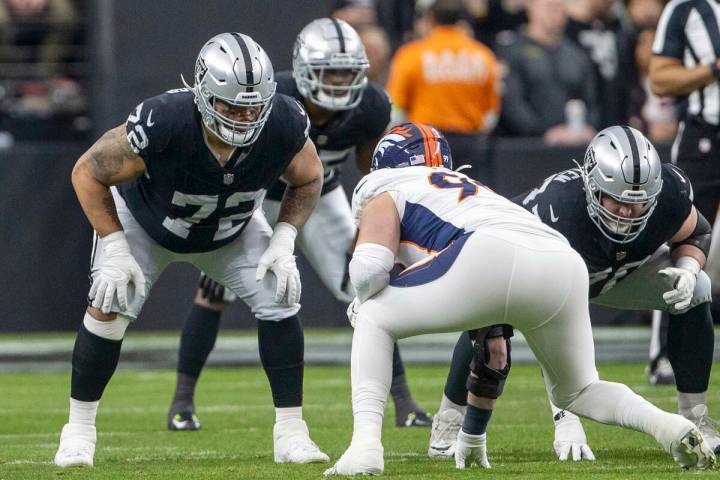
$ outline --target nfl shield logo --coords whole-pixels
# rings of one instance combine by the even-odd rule
[[[223,181],[224,185],[231,185],[234,181],[234,174],[230,173],[227,173],[223,175]]]
[[[623,251],[620,251],[616,253],[616,260],[619,261],[623,260],[627,255],[627,252]]]

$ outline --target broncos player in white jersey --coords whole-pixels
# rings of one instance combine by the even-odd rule
[[[333,18],[322,18],[313,21],[303,28],[295,41],[292,72],[280,72],[276,75],[277,91],[295,99],[305,107],[311,122],[309,136],[315,145],[324,167],[324,184],[318,204],[297,238],[298,246],[326,287],[338,301],[347,304],[355,297],[347,273],[349,255],[356,232],[347,197],[341,185],[342,167],[354,151],[358,171],[368,173],[374,148],[390,121],[391,101],[381,86],[367,80],[368,59],[360,37],[349,24]],[[215,343],[219,328],[222,311],[233,295],[213,279],[203,275],[192,307],[185,322],[180,345],[175,394],[168,412],[167,423],[170,430],[198,430],[201,425],[195,412],[194,393],[202,369]],[[432,420],[414,401],[408,386],[398,348],[394,352],[394,372],[391,393],[395,406],[397,426],[430,426]],[[276,224],[287,183],[278,179],[270,188],[263,205],[264,212],[271,226]],[[285,355],[282,350],[265,352],[266,356]]]
[[[329,460],[311,440],[302,415],[302,366],[303,338],[299,318],[300,279],[293,254],[295,236],[313,210],[322,188],[322,166],[313,144],[308,138],[309,120],[302,106],[292,98],[276,93],[273,68],[264,50],[249,36],[237,33],[222,33],[211,38],[200,51],[196,61],[193,85],[146,99],[135,108],[125,123],[105,133],[75,164],[72,179],[79,201],[96,233],[91,263],[92,284],[88,297],[89,305],[75,342],[73,354],[69,421],[63,428],[54,464],[61,466],[93,465],[96,440],[95,420],[101,396],[116,368],[126,328],[139,314],[152,285],[171,262],[188,262],[213,276],[242,298],[257,318],[260,350],[270,343],[286,352],[284,360],[296,369],[280,371],[277,364],[262,358],[276,406],[276,421],[272,432],[275,462],[304,463]],[[278,222],[272,230],[260,208],[267,189],[281,175],[292,185],[285,195]]]
[[[373,161],[373,172],[360,181],[353,195],[353,211],[360,230],[349,272],[358,297],[349,313],[355,329],[352,348],[352,399],[354,430],[350,446],[326,475],[379,474],[383,472],[382,419],[389,386],[393,342],[399,338],[429,333],[490,326],[500,319],[522,331],[541,366],[548,393],[555,404],[600,422],[622,426],[651,434],[681,467],[702,469],[714,465],[715,459],[696,426],[684,417],[658,409],[624,385],[600,380],[594,363],[594,351],[587,299],[589,282],[585,263],[563,236],[523,209],[452,169],[448,144],[437,131],[419,124],[403,124],[391,130],[378,145]],[[458,435],[456,466],[461,469],[476,462],[488,467],[484,429],[487,421],[471,396],[465,423]],[[396,257],[408,264],[423,257],[391,281],[390,272]]]

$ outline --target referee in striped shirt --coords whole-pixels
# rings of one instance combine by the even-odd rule
[[[672,161],[684,170],[693,184],[695,196],[694,203],[698,209],[713,224],[720,200],[720,6],[715,0],[673,0],[664,8],[656,33],[649,73],[652,90],[660,96],[672,96],[688,100],[672,152]]]

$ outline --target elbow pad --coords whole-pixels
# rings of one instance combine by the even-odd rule
[[[710,225],[706,218],[697,210],[697,220],[695,229],[689,237],[679,242],[672,245],[671,251],[682,245],[691,245],[700,249],[705,255],[707,258],[710,246],[712,234],[712,230]]]
[[[363,302],[377,293],[388,285],[390,280],[390,272],[394,265],[394,255],[391,250],[382,245],[374,243],[362,243],[356,247],[351,261],[349,265],[349,273],[351,282],[356,292],[358,299]]]

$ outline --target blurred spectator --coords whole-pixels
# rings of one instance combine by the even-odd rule
[[[635,52],[639,78],[639,83],[633,91],[631,97],[631,110],[630,125],[645,133],[653,142],[666,143],[672,142],[677,132],[677,111],[673,97],[659,97],[652,92],[648,75],[650,59],[652,55],[652,46],[655,35],[655,26],[648,26],[638,31]]]
[[[500,100],[497,85],[496,60],[491,50],[475,40],[458,24],[466,14],[461,0],[437,0],[428,12],[432,30],[426,38],[409,43],[400,48],[392,60],[388,85],[388,91],[394,103],[393,119],[397,122],[404,120],[429,124],[441,130],[446,136],[450,144],[456,164],[471,163],[477,156],[482,147],[483,135],[494,128],[499,110]],[[477,171],[480,180],[488,181],[489,172]]]
[[[630,20],[637,29],[641,30],[645,28],[656,27],[662,12],[665,2],[662,0],[627,0],[627,12]]]
[[[399,46],[412,38],[414,29],[415,7],[415,0],[332,0],[332,16],[345,21],[359,31],[368,26],[379,25],[387,35],[392,51],[396,50]]]
[[[465,0],[465,5],[470,15],[471,22],[474,32],[475,38],[494,50],[497,44],[498,35],[502,32],[515,30],[527,22],[526,7],[527,0]]]
[[[0,0],[0,84],[4,93],[0,109],[5,119],[5,127],[21,140],[46,140],[54,137],[66,139],[82,137],[90,127],[86,116],[87,106],[86,96],[79,82],[85,78],[85,54],[81,30],[81,14],[78,4],[70,0]]]
[[[597,124],[599,109],[596,94],[593,67],[583,50],[566,38],[564,33],[567,20],[567,14],[564,0],[529,0],[527,4],[528,25],[511,36],[507,44],[497,48],[498,58],[506,63],[508,72],[504,80],[501,123],[502,134],[517,136],[544,136],[545,143],[570,145],[588,143],[596,133],[590,124]],[[571,118],[566,118],[566,109]]]
[[[41,77],[46,78],[53,74],[68,73],[63,70],[63,62],[66,58],[73,34],[73,28],[77,21],[76,9],[70,0],[0,0],[0,43],[2,50],[1,58],[3,65],[3,78],[9,74],[28,77]],[[10,72],[5,69],[20,69],[20,72]]]
[[[390,44],[387,35],[383,29],[377,26],[372,25],[361,28],[358,33],[365,48],[370,65],[366,75],[369,80],[377,82],[383,85],[386,84],[391,50]]]
[[[566,35],[586,50],[595,67],[599,102],[601,108],[599,123],[594,126],[599,129],[618,124],[627,124],[629,115],[629,99],[631,90],[637,81],[634,57],[634,31],[632,25],[626,17],[623,6],[613,0],[574,0],[568,3],[569,20],[566,29]]]

